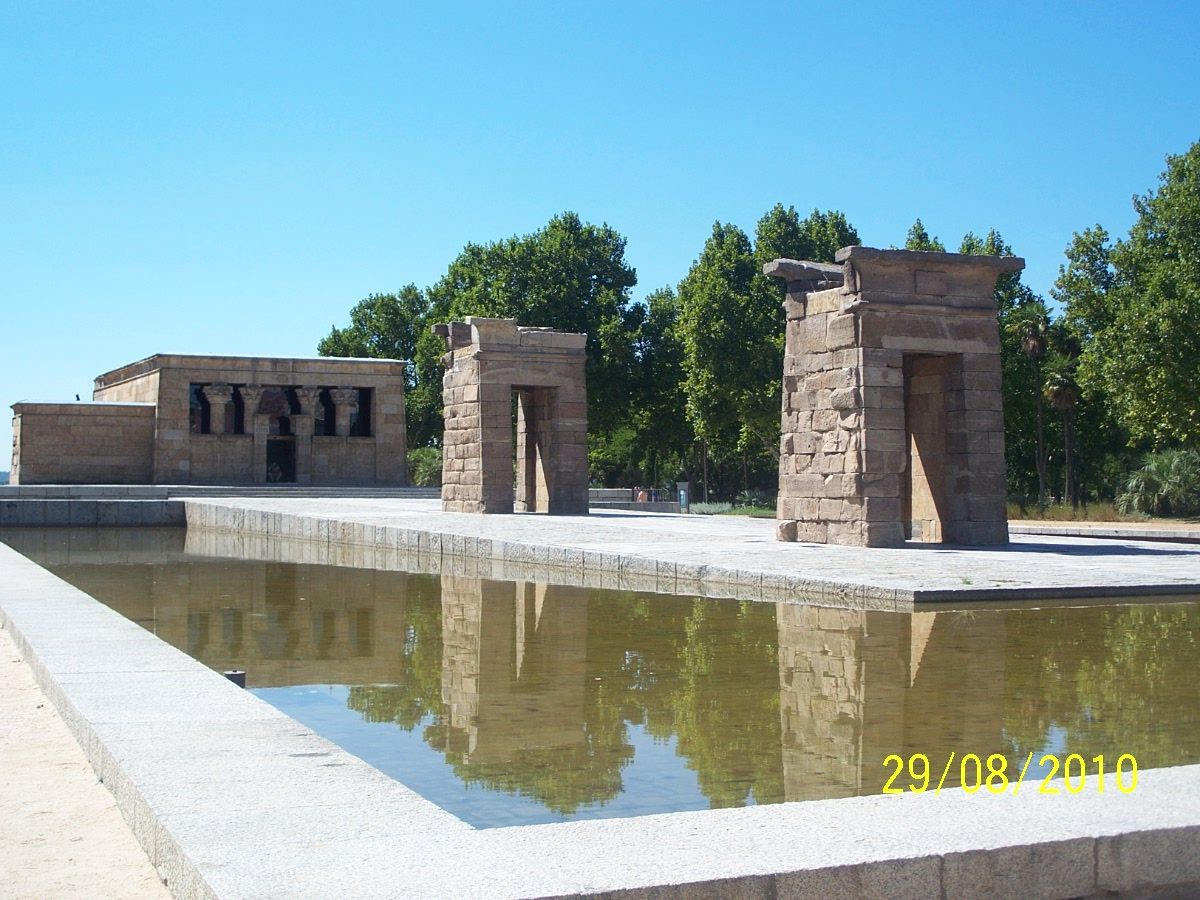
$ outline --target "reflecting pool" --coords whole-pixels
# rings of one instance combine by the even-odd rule
[[[1002,754],[1015,765],[1029,754],[1135,755],[1140,769],[1200,762],[1200,603],[946,609],[905,614],[825,608],[794,603],[743,602],[401,572],[187,555],[181,530],[156,529],[138,546],[89,532],[23,529],[0,533],[1,538],[60,576],[214,669],[244,669],[251,691],[462,819],[481,827],[653,813],[878,793],[891,773],[884,757],[924,753],[937,765],[951,753]]]

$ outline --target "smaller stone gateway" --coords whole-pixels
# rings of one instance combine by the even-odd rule
[[[560,332],[547,328],[521,327],[512,319],[467,317],[465,321],[434,325],[432,332],[446,340],[448,349],[442,360],[447,369],[443,381],[444,417],[442,500],[444,511],[486,513],[535,512],[586,516],[588,509],[586,358],[586,335]],[[515,439],[513,411],[514,396],[516,403]]]
[[[900,546],[907,540],[984,545],[1008,543],[999,327],[994,291],[998,276],[1023,269],[1021,258],[875,249],[852,245],[837,251],[837,265],[782,259],[764,265],[764,273],[787,280],[778,539],[869,546]]]

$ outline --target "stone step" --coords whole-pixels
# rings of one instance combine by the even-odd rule
[[[280,485],[236,485],[226,486],[203,485],[0,485],[0,500],[99,499],[149,500],[194,497],[300,497],[436,499],[440,497],[440,488],[411,487],[323,486]]]

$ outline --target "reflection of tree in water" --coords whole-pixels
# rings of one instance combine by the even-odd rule
[[[351,688],[350,706],[370,721],[393,721],[410,730],[425,716],[434,716],[423,735],[428,743],[443,754],[463,781],[533,798],[559,814],[571,814],[583,807],[606,803],[623,791],[621,770],[634,758],[627,725],[641,725],[658,741],[676,740],[676,751],[696,773],[700,788],[714,808],[783,800],[778,703],[777,635],[773,605],[604,592],[588,602],[585,661],[581,702],[570,709],[576,720],[566,723],[582,737],[556,747],[516,747],[504,758],[472,759],[441,698],[442,662],[440,616],[423,602],[412,601],[404,657],[407,680],[396,686]],[[520,688],[534,697],[552,685],[525,674]]]
[[[1194,603],[1043,611],[1038,615],[1011,615],[1009,622],[1009,658],[1026,657],[1028,665],[1010,665],[1005,685],[1006,730],[1019,756],[1043,748],[1051,726],[1066,731],[1066,753],[1079,753],[1089,762],[1094,755],[1105,754],[1105,767],[1111,772],[1120,753],[1134,753],[1140,768],[1200,762],[1200,684],[1196,664],[1200,654],[1200,605]]]
[[[441,696],[442,646],[440,593],[436,583],[423,579],[411,579],[407,597],[406,616],[403,639],[398,649],[401,677],[394,685],[356,685],[349,688],[348,707],[361,714],[366,721],[375,723],[394,722],[408,732],[429,716],[439,713],[442,705]]]
[[[650,731],[662,740],[675,733],[678,752],[697,774],[700,788],[713,807],[744,806],[752,797],[756,803],[780,802],[784,799],[780,747],[778,638],[773,605],[757,603],[712,602],[697,599],[672,642],[678,662],[667,671],[675,673],[661,693],[648,696]]]
[[[536,800],[555,812],[566,815],[586,806],[606,803],[621,793],[623,785],[620,771],[633,758],[633,748],[627,742],[624,722],[606,715],[612,710],[599,701],[585,704],[584,738],[582,742],[564,747],[521,749],[511,759],[485,762],[469,762],[443,718],[426,728],[424,736],[429,745],[444,753],[458,777],[468,784],[479,784],[489,789],[525,796]]]

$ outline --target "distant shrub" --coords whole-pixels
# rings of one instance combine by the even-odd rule
[[[421,487],[435,487],[441,485],[442,469],[442,449],[435,447],[421,447],[409,451],[407,455],[410,485]]]
[[[734,507],[730,502],[695,502],[690,504],[690,509],[691,513],[699,515],[716,515],[728,512]]]
[[[748,489],[738,494],[734,502],[734,507],[770,508],[774,508],[776,504],[776,493],[759,489]]]
[[[1200,453],[1190,450],[1164,450],[1147,455],[1141,467],[1129,476],[1124,491],[1117,496],[1117,509],[1123,513],[1162,516],[1194,516],[1200,513]]]

